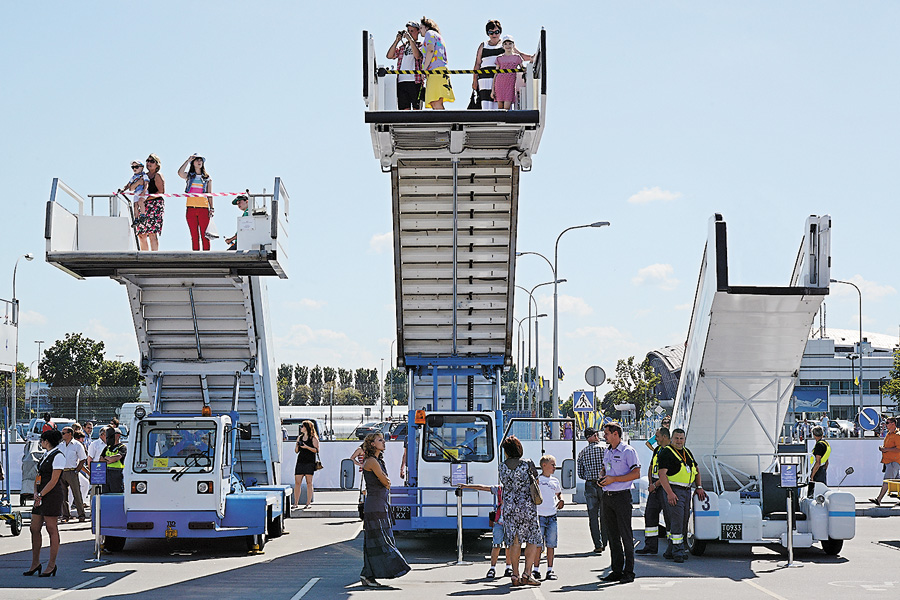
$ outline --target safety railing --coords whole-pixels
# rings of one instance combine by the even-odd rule
[[[369,112],[378,111],[397,111],[396,81],[399,71],[377,64],[374,36],[370,35],[368,31],[363,31],[362,49],[363,61],[363,97]],[[546,30],[541,29],[537,50],[530,61],[520,69],[500,71],[520,73],[524,76],[524,86],[517,87],[514,110],[536,110],[543,113],[546,105],[547,83]],[[468,76],[478,73],[495,73],[499,71],[495,68],[475,69],[444,69],[449,76],[463,75]],[[401,74],[427,74],[432,72],[426,70],[412,71],[403,70]],[[463,97],[456,99],[456,103],[463,103],[467,100]],[[470,89],[469,83],[456,89]]]
[[[412,517],[428,517],[424,514],[422,509],[431,508],[457,509],[457,501],[447,502],[426,502],[423,498],[423,493],[430,492],[443,492],[447,494],[454,494],[457,487],[416,487],[402,487],[392,488],[391,492],[392,506],[395,511],[400,507],[410,507]],[[463,501],[462,509],[481,508],[494,508],[493,502],[485,503],[478,502],[474,503]],[[408,499],[415,495],[415,500],[411,502],[396,503],[395,500]]]

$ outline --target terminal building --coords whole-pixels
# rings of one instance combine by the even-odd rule
[[[889,379],[893,364],[893,352],[898,346],[898,338],[882,334],[863,332],[862,358],[860,363],[859,331],[829,328],[823,333],[816,330],[807,343],[798,376],[798,385],[804,387],[827,387],[828,411],[832,419],[854,420],[861,407],[875,407],[882,413],[894,414],[898,412],[897,403],[882,393],[882,385]],[[670,410],[674,403],[684,355],[684,346],[667,346],[647,353],[647,358],[655,372],[661,377],[661,381],[656,387],[655,392],[661,406]],[[860,378],[860,364],[863,370]]]

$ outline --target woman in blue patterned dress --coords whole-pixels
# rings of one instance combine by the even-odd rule
[[[389,498],[390,483],[383,458],[385,443],[384,436],[380,433],[366,435],[363,445],[363,451],[366,458],[363,464],[363,474],[366,485],[366,494],[364,506],[363,527],[364,538],[363,553],[364,564],[360,576],[361,583],[367,587],[383,587],[375,578],[391,579],[403,576],[410,571],[410,567],[396,547],[392,531],[392,521]]]
[[[539,557],[539,551],[543,541],[536,511],[536,506],[531,497],[529,489],[530,483],[529,470],[533,466],[529,463],[521,460],[523,449],[521,443],[516,437],[511,435],[500,444],[507,458],[499,467],[500,481],[503,487],[504,509],[504,535],[509,563],[513,569],[512,586],[529,585],[539,586],[541,582],[529,576]],[[520,577],[518,573],[520,549],[525,543],[525,574]]]

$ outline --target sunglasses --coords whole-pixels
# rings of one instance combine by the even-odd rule
[[[156,164],[156,160],[148,158],[146,162]]]
[[[139,165],[131,165],[131,168],[136,170],[141,168],[141,166]]]
[[[499,29],[496,30],[489,30],[486,32],[490,35],[499,35],[503,31]]]

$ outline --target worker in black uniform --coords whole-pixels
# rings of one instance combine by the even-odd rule
[[[658,553],[659,529],[659,518],[661,510],[663,513],[667,536],[671,535],[668,513],[666,509],[666,494],[659,482],[659,472],[658,459],[660,450],[670,444],[670,430],[666,427],[660,427],[655,434],[657,444],[654,448],[648,471],[648,495],[644,515],[645,539],[643,548],[636,550],[636,554],[645,555]]]
[[[692,486],[696,486],[696,492],[701,501],[706,499],[706,494],[702,488],[698,465],[689,449],[685,447],[685,430],[677,428],[672,431],[671,444],[659,452],[658,461],[659,482],[666,493],[666,507],[669,513],[669,524],[670,530],[669,547],[664,554],[665,558],[672,559],[677,563],[682,563],[688,558],[685,540],[691,510]]]

